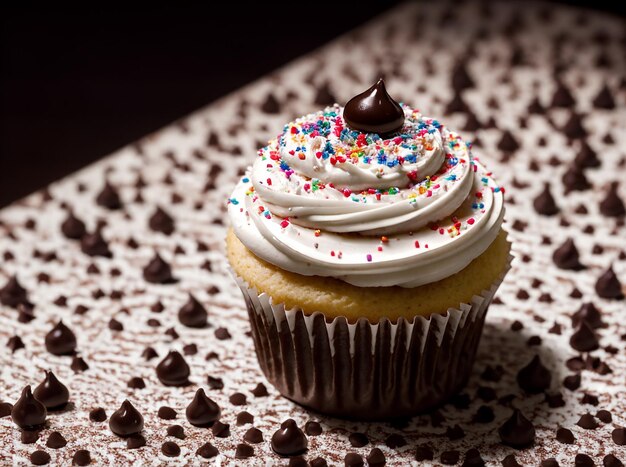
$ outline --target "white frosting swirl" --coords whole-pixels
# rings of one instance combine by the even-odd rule
[[[259,257],[283,269],[305,275],[331,276],[358,286],[393,286],[414,287],[442,279],[458,272],[488,248],[499,232],[504,212],[502,190],[471,154],[467,146],[458,135],[404,105],[405,125],[398,136],[384,141],[377,135],[354,132],[344,127],[340,108],[336,106],[301,118],[285,126],[283,134],[262,149],[251,170],[239,183],[229,201],[229,215],[238,238]]]

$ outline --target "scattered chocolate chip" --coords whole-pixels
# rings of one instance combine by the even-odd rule
[[[580,352],[587,352],[598,349],[599,347],[598,337],[590,326],[583,320],[576,328],[569,341],[571,347]]]
[[[186,438],[185,431],[184,433],[184,428],[180,425],[174,425],[167,427],[167,428],[166,432],[168,436],[171,436],[182,440]]]
[[[584,266],[580,263],[578,250],[572,238],[567,238],[563,244],[554,251],[553,256],[553,261],[557,267],[561,269],[578,270],[584,269]]]
[[[477,410],[476,414],[473,416],[472,421],[475,423],[488,423],[492,422],[495,418],[495,416],[492,408],[485,405],[481,405]]]
[[[613,429],[611,436],[613,441],[616,445],[622,446],[626,445],[626,428],[620,427]]]
[[[209,459],[215,457],[219,454],[219,450],[213,445],[208,442],[204,444],[196,451],[196,455],[197,455],[205,459]]]
[[[350,434],[348,439],[352,447],[359,448],[369,444],[369,440],[367,436],[363,433],[357,432]]]
[[[337,101],[332,91],[331,91],[329,83],[325,81],[317,87],[314,102],[316,105],[324,107],[331,106]]]
[[[595,464],[592,458],[586,454],[582,453],[580,453],[575,456],[575,460],[574,463],[575,467],[593,467],[596,465]]]
[[[0,289],[0,303],[3,305],[16,308],[21,304],[29,304],[28,299],[28,293],[25,288],[22,287],[15,275],[8,279],[7,283]]]
[[[561,443],[566,444],[572,444],[576,441],[574,435],[571,430],[562,427],[557,429],[556,436],[556,440]]]
[[[107,417],[104,409],[100,407],[92,409],[89,413],[89,419],[93,422],[101,422],[105,421]]]
[[[502,151],[513,153],[517,151],[520,147],[520,145],[516,139],[513,135],[509,130],[505,130],[497,144],[497,148]]]
[[[582,399],[581,397],[580,402],[583,404],[587,404],[591,405],[596,406],[599,404],[599,400],[597,396],[588,393],[584,393]]]
[[[68,355],[74,353],[77,344],[75,334],[60,320],[45,337],[45,344],[47,351],[55,355]]]
[[[86,232],[86,227],[84,222],[78,218],[70,211],[68,215],[61,225],[61,231],[64,236],[69,239],[73,239],[77,240],[82,238],[82,237]]]
[[[600,166],[600,161],[597,156],[597,154],[589,145],[586,141],[583,141],[574,161],[577,166],[581,168],[591,168]]]
[[[512,454],[508,454],[502,461],[502,466],[505,467],[522,467],[522,465],[518,463],[514,455]]]
[[[206,395],[203,389],[199,388],[190,404],[186,407],[186,416],[188,420],[192,425],[202,427],[210,426],[211,425],[218,420],[221,414],[221,410],[217,403],[216,403]]]
[[[293,419],[288,419],[282,423],[280,428],[273,435],[271,439],[271,447],[279,456],[288,457],[298,455],[306,451],[308,447],[308,442],[306,436]]]
[[[57,431],[54,431],[50,433],[46,443],[46,446],[52,449],[59,449],[67,445],[67,441],[62,435],[62,434]]]
[[[604,215],[610,217],[621,217],[626,215],[626,208],[623,201],[619,195],[618,190],[618,182],[611,182],[604,198],[599,205],[600,212]]]
[[[10,337],[7,342],[7,346],[11,351],[13,353],[18,350],[24,348],[25,348],[25,346],[22,340],[19,336],[15,335],[15,336]]]
[[[401,435],[396,433],[391,433],[385,440],[385,445],[391,449],[396,449],[405,446],[407,443],[405,438]],[[462,437],[465,435],[462,429],[457,425],[453,428],[461,431],[459,432],[457,431],[454,435]]]
[[[33,392],[34,397],[42,403],[49,410],[57,410],[65,407],[69,400],[69,391],[67,387],[57,379],[57,377],[50,371],[46,371],[44,381],[37,386]]]
[[[554,94],[552,98],[551,105],[553,107],[561,107],[566,108],[575,106],[575,101],[571,93],[567,87],[563,82],[559,80]]]
[[[451,81],[451,86],[454,91],[459,92],[464,90],[475,86],[474,82],[467,70],[466,63],[462,61],[458,61],[454,66],[452,70]]]
[[[246,459],[254,456],[254,448],[251,446],[247,444],[243,443],[239,443],[236,447],[235,454],[235,458],[238,459]]]
[[[205,308],[193,295],[189,294],[189,298],[186,304],[182,306],[178,312],[178,320],[185,326],[195,328],[201,328],[207,325],[208,312]]]
[[[607,454],[603,459],[603,466],[606,467],[624,467],[624,464],[616,457],[612,454]]]
[[[5,402],[0,402],[0,418],[2,418],[10,415],[13,406],[11,403]]]
[[[519,449],[529,446],[534,443],[535,435],[535,429],[533,425],[518,409],[514,409],[513,413],[509,419],[505,421],[503,425],[498,430],[502,443],[514,448]]]
[[[122,323],[114,318],[111,318],[108,324],[108,328],[111,330],[116,331],[122,331],[124,328]]]
[[[551,373],[542,363],[539,355],[535,355],[529,363],[518,372],[517,377],[518,385],[527,392],[533,394],[539,393],[549,388],[551,381]]]
[[[361,455],[356,453],[350,452],[345,455],[344,460],[344,465],[347,467],[363,467],[364,465],[364,461]]]
[[[481,456],[479,451],[474,448],[467,450],[462,466],[463,467],[484,467],[485,463]]]
[[[171,327],[166,330],[164,334],[174,340],[178,339],[180,337],[179,335],[173,327]]]
[[[176,279],[173,277],[171,268],[169,264],[163,260],[159,254],[155,252],[155,255],[147,265],[143,268],[143,277],[147,282],[161,284],[170,284],[176,282]]]
[[[179,456],[181,452],[180,448],[177,443],[176,443],[172,441],[167,441],[162,444],[161,448],[161,452],[167,457],[177,457]]]
[[[600,297],[610,299],[622,299],[624,296],[621,283],[617,277],[611,265],[598,279],[595,285],[596,292]]]
[[[415,460],[419,461],[432,460],[433,460],[434,456],[434,454],[433,450],[430,446],[426,445],[421,445],[416,447]]]
[[[217,329],[216,329],[214,335],[215,333],[215,337],[219,340],[226,340],[231,338],[231,336],[227,328],[221,327]]]
[[[591,186],[585,175],[583,170],[575,165],[573,165],[563,174],[562,180],[565,190],[565,195],[573,191],[584,191],[590,188]]]
[[[189,382],[190,368],[182,355],[176,351],[170,351],[166,357],[156,366],[156,373],[158,378],[165,386],[184,386],[190,383]]]
[[[236,392],[229,397],[229,402],[234,405],[237,406],[247,405],[247,399],[245,395],[241,393],[237,392]]]
[[[465,102],[462,97],[461,93],[454,93],[452,98],[447,105],[444,112],[446,114],[451,114],[459,112],[464,113],[469,111],[469,106]]]
[[[255,421],[253,415],[246,411],[242,411],[237,414],[236,422],[237,426],[239,426],[247,424],[251,424]]]
[[[46,452],[41,450],[36,450],[30,454],[30,460],[32,464],[37,465],[45,465],[49,463],[51,459],[50,455]]]
[[[24,444],[32,444],[36,443],[39,439],[39,435],[41,433],[38,431],[22,431],[20,435],[21,442]]]
[[[96,196],[96,203],[101,206],[111,210],[117,210],[121,208],[122,204],[118,193],[115,187],[110,184],[110,182],[106,181],[104,186],[100,193]]]
[[[72,465],[74,465],[82,467],[87,466],[92,463],[92,459],[89,450],[80,449],[73,454],[72,461]]]
[[[160,232],[166,235],[170,235],[174,232],[175,228],[175,223],[173,218],[164,210],[161,207],[157,206],[156,210],[150,217],[148,223],[150,229],[156,232]]]
[[[143,435],[142,435],[138,433],[137,434],[133,434],[126,437],[126,445],[127,449],[138,449],[145,446],[146,445],[146,441]]]
[[[583,117],[575,112],[572,112],[569,118],[566,122],[562,129],[562,131],[566,136],[569,140],[585,138],[587,136],[587,132],[582,123]]]
[[[601,422],[606,423],[611,423],[612,421],[612,413],[607,410],[601,409],[603,410],[599,410],[596,414],[596,416]]]
[[[533,204],[534,208],[537,213],[542,215],[551,216],[557,214],[559,210],[553,197],[551,193],[549,184],[546,183],[542,192],[534,199]]]
[[[373,467],[383,467],[386,463],[386,459],[384,453],[378,448],[373,448],[370,452],[366,458],[368,463],[368,466]]]
[[[581,377],[580,373],[576,373],[576,374],[565,377],[563,381],[563,386],[572,391],[573,391],[579,388],[581,383]]]
[[[559,467],[559,465],[558,461],[554,458],[549,458],[542,460],[540,464],[540,467]]]
[[[80,373],[85,371],[90,368],[89,367],[88,365],[82,357],[78,356],[74,356],[70,365],[70,368],[76,373]]]
[[[139,377],[133,377],[128,381],[127,386],[132,389],[143,389],[147,386],[146,385],[144,381],[143,378]]]
[[[254,427],[251,427],[251,428],[247,430],[243,437],[244,441],[249,442],[247,443],[257,444],[263,442],[263,436],[262,432],[258,429]]]
[[[34,431],[44,425],[46,419],[47,413],[46,407],[34,397],[31,391],[31,386],[27,385],[23,389],[20,397],[13,406],[11,412],[11,416],[14,423],[22,429],[26,431]]]
[[[262,383],[258,383],[256,387],[250,391],[256,397],[265,397],[269,395],[266,386]]]
[[[587,429],[596,429],[599,425],[594,416],[588,413],[586,413],[581,416],[576,424],[582,428]]]
[[[110,258],[112,255],[107,242],[101,234],[100,230],[96,230],[95,232],[86,234],[82,236],[80,241],[81,247],[81,251],[87,255],[93,257],[98,256]]]
[[[460,458],[460,454],[459,451],[455,450],[449,450],[441,453],[440,459],[443,465],[454,465],[458,463]]]
[[[578,326],[580,322],[585,321],[591,328],[596,329],[600,328],[604,326],[604,324],[602,320],[600,311],[596,308],[594,304],[590,302],[582,304],[579,309],[572,317],[572,326],[574,327]]]
[[[616,107],[615,100],[611,91],[606,82],[593,100],[593,104],[595,108],[602,109],[613,109]]]
[[[447,438],[452,441],[460,439],[464,437],[465,433],[463,429],[458,425],[454,425],[453,427],[448,427],[445,434]]]
[[[126,399],[121,405],[119,409],[113,413],[109,419],[109,426],[112,432],[117,435],[123,437],[139,433],[143,430],[144,422],[143,417],[131,403]]]
[[[265,101],[261,104],[260,109],[264,112],[270,114],[275,114],[280,113],[281,106],[277,99],[273,93],[269,92],[266,97]]]
[[[207,379],[207,383],[211,389],[215,390],[219,390],[224,388],[224,384],[222,378],[218,377],[214,377],[208,374]]]
[[[212,432],[215,437],[221,438],[225,438],[230,436],[231,434],[230,429],[230,425],[228,424],[223,423],[218,420],[214,422],[211,428]]]

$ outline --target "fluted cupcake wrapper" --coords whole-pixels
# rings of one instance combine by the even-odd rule
[[[266,377],[282,395],[304,406],[328,415],[363,420],[379,420],[409,416],[435,408],[461,389],[469,378],[489,305],[495,293],[510,268],[511,256],[507,266],[490,288],[473,297],[470,303],[461,304],[459,308],[451,308],[444,314],[433,314],[427,318],[418,315],[411,321],[401,318],[395,323],[385,318],[374,325],[364,318],[350,324],[345,317],[337,317],[328,321],[320,311],[307,316],[298,308],[288,309],[282,304],[275,304],[267,294],[260,293],[235,274],[235,278],[245,298],[258,360]]]

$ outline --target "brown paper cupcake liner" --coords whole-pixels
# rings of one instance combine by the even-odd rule
[[[449,308],[445,314],[433,314],[426,318],[417,315],[412,321],[401,318],[395,323],[385,318],[373,325],[364,317],[352,324],[344,317],[337,317],[329,321],[320,311],[307,316],[298,308],[288,309],[282,304],[274,304],[268,294],[260,293],[235,274],[235,278],[245,298],[258,360],[264,374],[282,395],[306,407],[327,415],[363,420],[378,420],[405,417],[436,408],[461,389],[466,383],[470,375],[489,304],[510,267],[511,255],[507,267],[490,288],[473,297],[470,303],[462,303],[459,308]]]

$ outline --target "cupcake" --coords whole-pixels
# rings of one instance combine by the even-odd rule
[[[382,80],[343,106],[336,105],[287,123],[279,136],[259,151],[257,159],[238,183],[227,203],[231,227],[225,240],[230,267],[246,301],[259,364],[267,379],[287,398],[323,414],[358,419],[374,420],[408,416],[435,408],[463,387],[470,374],[488,307],[510,264],[510,244],[503,228],[503,190],[458,134],[414,109],[391,99]]]

